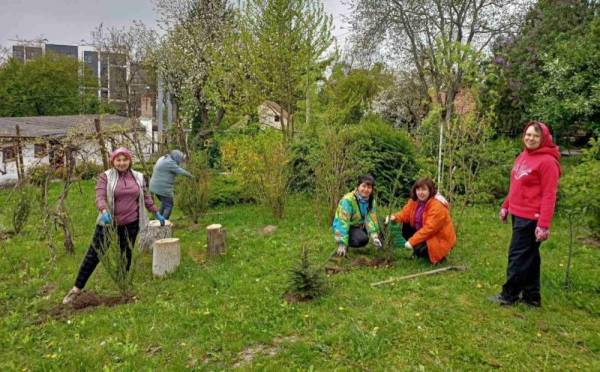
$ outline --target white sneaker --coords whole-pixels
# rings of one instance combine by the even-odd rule
[[[81,293],[81,290],[80,290],[76,288],[72,288],[63,299],[62,304],[66,305],[72,303],[75,298]]]

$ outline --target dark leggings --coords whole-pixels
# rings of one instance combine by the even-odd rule
[[[426,258],[429,260],[428,248],[426,242],[422,242],[413,248],[413,255],[417,257]],[[408,223],[402,223],[402,235],[407,241],[415,234],[417,230]]]
[[[512,216],[512,237],[509,249],[507,272],[507,280],[502,289],[502,295],[506,300],[514,301],[518,299],[521,294],[525,301],[540,301],[540,271],[541,259],[539,249],[541,242],[536,241],[535,232],[538,221]]]
[[[83,289],[99,262],[98,252],[103,254],[110,245],[110,236],[105,234],[106,227],[100,225],[96,225],[96,229],[90,246],[80,267],[75,283],[76,288]],[[125,254],[127,261],[127,272],[131,264],[132,253],[131,249],[134,244],[139,231],[139,220],[126,225],[117,225],[116,230],[118,237],[121,254]]]
[[[156,194],[157,198],[160,200],[161,204],[159,209],[159,213],[166,219],[169,219],[171,213],[173,209],[174,204],[174,200],[173,197],[165,196]]]

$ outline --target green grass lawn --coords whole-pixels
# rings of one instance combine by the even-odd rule
[[[565,220],[556,218],[550,240],[542,245],[542,283],[543,309],[531,309],[521,305],[505,309],[489,303],[485,297],[499,292],[505,276],[510,226],[498,224],[496,207],[477,207],[458,214],[459,241],[447,264],[465,264],[469,270],[424,277],[376,288],[369,286],[373,282],[430,269],[428,264],[410,259],[407,252],[399,249],[395,267],[378,269],[351,266],[347,260],[347,271],[329,277],[327,295],[311,303],[288,304],[282,300],[291,266],[298,259],[302,245],[311,248],[313,261],[323,261],[335,247],[328,226],[317,224],[309,197],[294,196],[288,205],[285,220],[273,221],[268,210],[253,204],[211,210],[199,227],[189,225],[177,210],[174,216],[175,234],[182,242],[182,263],[177,271],[163,280],[151,277],[151,255],[144,255],[139,262],[135,291],[137,302],[113,307],[96,307],[57,318],[48,315],[71,286],[93,232],[95,217],[93,183],[87,180],[74,188],[69,203],[75,227],[76,254],[65,255],[58,236],[59,255],[55,264],[50,264],[47,246],[39,238],[40,213],[36,210],[22,235],[0,242],[0,370],[177,370],[188,368],[219,370],[232,368],[270,370],[476,370],[500,368],[514,370],[600,370],[600,248],[576,243],[573,265],[573,288],[568,292],[562,288],[567,259],[568,227]],[[206,249],[205,225],[221,222],[228,230],[228,251],[223,257],[203,262]],[[102,295],[116,294],[116,289],[102,267],[97,268],[86,288]],[[261,235],[258,230],[269,223],[279,226],[271,235]],[[0,204],[5,205],[8,192],[0,192]],[[56,194],[60,185],[54,183],[52,191]],[[0,221],[7,228],[7,216]]]

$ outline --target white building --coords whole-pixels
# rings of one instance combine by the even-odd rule
[[[281,130],[282,128],[282,124],[286,127],[290,116],[280,105],[275,102],[266,100],[258,108],[258,112],[259,122],[262,127],[268,127]]]
[[[30,168],[39,165],[48,164],[56,168],[62,167],[65,163],[66,157],[70,156],[76,162],[83,161],[102,164],[102,158],[97,138],[94,120],[98,119],[98,115],[71,115],[67,116],[11,117],[0,117],[0,185],[17,182],[19,175],[18,169],[19,163],[25,175]],[[152,132],[140,125],[132,126],[128,118],[114,115],[105,115],[100,117],[100,123],[105,141],[106,150],[110,153],[114,148],[130,143],[134,133],[134,128],[142,146],[142,156],[147,157],[152,151]],[[67,136],[71,138],[70,143],[76,143],[73,148],[64,148],[62,144]],[[17,127],[20,132],[17,136]]]

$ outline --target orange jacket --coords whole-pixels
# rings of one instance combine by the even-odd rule
[[[456,237],[449,211],[448,206],[435,198],[431,198],[427,201],[423,215],[423,225],[408,241],[414,247],[422,242],[426,242],[431,263],[435,264],[447,256],[454,246],[456,242]],[[415,227],[415,215],[418,203],[411,199],[400,212],[394,214],[394,218],[395,222],[410,223],[411,227]]]

